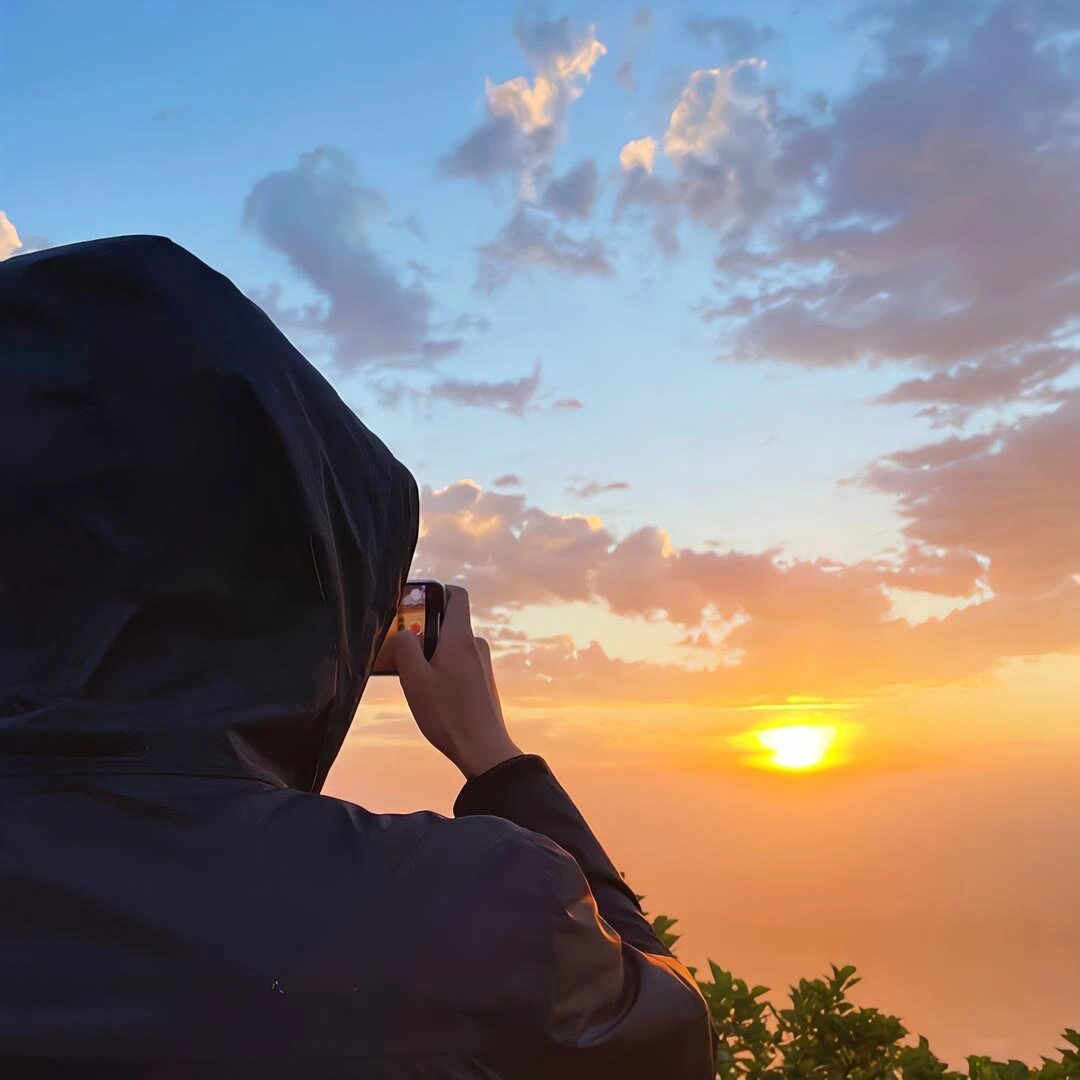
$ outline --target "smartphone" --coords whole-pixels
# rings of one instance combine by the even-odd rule
[[[426,658],[430,660],[433,656],[438,643],[442,619],[446,604],[446,591],[442,583],[429,579],[408,580],[403,589],[395,620],[383,643],[372,670],[372,675],[392,675],[397,673],[392,661],[387,655],[387,644],[397,632],[411,632],[421,640]]]

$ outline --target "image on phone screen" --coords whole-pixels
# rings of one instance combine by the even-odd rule
[[[438,582],[408,581],[399,602],[397,614],[388,632],[372,672],[376,675],[394,673],[393,663],[386,657],[387,644],[396,633],[405,632],[414,634],[424,646],[425,654],[430,658],[438,637],[439,618],[444,606],[442,586]]]
[[[407,588],[400,603],[396,624],[391,633],[399,631],[407,631],[413,633],[423,641],[426,627],[425,620],[427,603],[426,594],[426,586],[422,584],[410,584]]]

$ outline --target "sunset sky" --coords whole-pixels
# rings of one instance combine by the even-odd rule
[[[260,304],[419,479],[423,522],[415,573],[468,585],[476,623],[491,639],[509,727],[521,748],[545,754],[651,912],[679,916],[684,960],[716,962],[775,990],[850,962],[865,976],[855,998],[897,1014],[956,1067],[967,1052],[1036,1059],[1080,1020],[1080,141],[1080,5],[1073,0],[863,0],[625,4],[602,0],[536,8],[499,3],[156,3],[0,2],[4,152],[0,162],[0,255],[120,233],[165,233],[223,272]],[[449,810],[461,779],[416,733],[395,682],[372,682],[328,790],[382,811]]]

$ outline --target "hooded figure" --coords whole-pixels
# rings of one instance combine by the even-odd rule
[[[522,754],[466,782],[451,818],[429,811],[383,815],[320,794],[393,618],[419,533],[415,480],[262,313],[225,278],[167,239],[133,235],[16,256],[0,267],[0,1076],[351,1078],[379,1080],[588,1076],[616,1080],[706,1080],[714,1075],[709,1013],[691,975],[656,938],[637,901],[542,758]]]

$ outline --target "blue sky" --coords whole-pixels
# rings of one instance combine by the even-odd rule
[[[553,163],[557,171],[592,157],[602,179],[596,214],[617,255],[614,279],[567,279],[542,271],[518,278],[490,298],[475,292],[475,250],[496,232],[512,197],[512,181],[483,184],[437,174],[437,162],[485,116],[484,78],[496,83],[534,72],[512,36],[516,10],[505,4],[308,5],[301,18],[292,4],[110,4],[107,18],[89,4],[11,5],[4,17],[8,84],[19,88],[6,124],[10,156],[2,180],[3,207],[22,233],[57,243],[126,232],[166,233],[230,276],[244,290],[280,280],[295,298],[313,294],[242,222],[244,200],[259,177],[294,166],[300,154],[324,144],[342,149],[389,206],[371,241],[389,265],[404,273],[411,259],[430,268],[429,290],[441,318],[475,311],[492,324],[445,364],[447,375],[483,380],[520,379],[542,360],[541,395],[580,399],[583,411],[514,416],[438,402],[379,409],[362,376],[334,380],[343,394],[419,475],[437,487],[468,475],[486,485],[505,472],[520,474],[531,499],[555,512],[602,511],[616,530],[659,520],[685,545],[718,537],[743,548],[782,543],[801,553],[840,556],[891,542],[893,522],[886,499],[836,491],[835,478],[906,438],[907,417],[852,408],[888,381],[852,371],[826,378],[717,364],[718,334],[690,311],[710,290],[711,240],[688,235],[679,260],[664,260],[638,228],[611,221],[620,146],[632,138],[661,134],[690,71],[731,61],[729,50],[686,32],[696,7],[643,9],[612,3],[567,8],[578,29],[592,24],[607,50],[571,111]],[[769,78],[794,99],[840,92],[855,75],[861,37],[844,28],[840,9],[829,19],[804,6],[726,5],[724,13],[786,28],[768,47]],[[566,495],[571,476],[632,486],[586,502]],[[620,63],[634,61],[634,90],[615,80]],[[762,492],[787,515],[760,512]],[[399,224],[412,216],[424,240]]]

